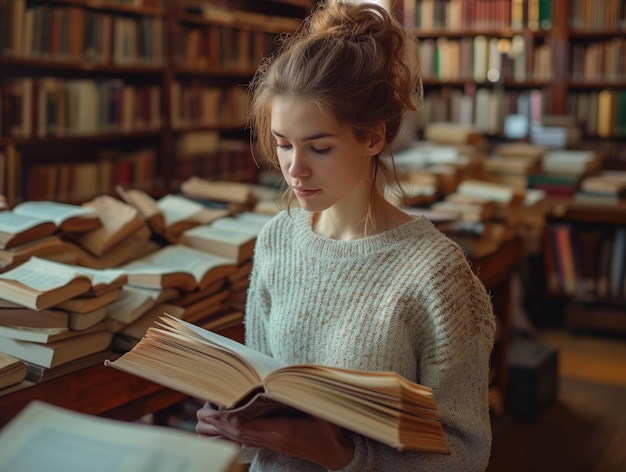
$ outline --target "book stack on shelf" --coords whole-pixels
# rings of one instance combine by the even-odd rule
[[[529,175],[540,172],[542,158],[549,148],[525,142],[507,142],[496,145],[489,155],[483,162],[483,178],[494,182],[512,186],[522,189],[527,189],[529,186]]]
[[[4,353],[0,352],[0,390],[22,382],[26,378],[27,370],[28,372],[27,364],[22,360]]]
[[[236,265],[236,271],[228,277],[228,295],[225,301],[226,307],[232,315],[225,314],[228,319],[233,319],[235,313],[241,315],[244,309],[252,263],[253,252],[257,236],[264,225],[271,219],[271,215],[262,214],[251,212],[243,212],[233,217],[221,218],[208,225],[199,226],[185,232],[182,237],[180,243],[195,248],[233,260]],[[211,322],[216,322],[215,317],[211,317]]]
[[[597,174],[584,177],[581,181],[578,190],[574,193],[573,200],[576,203],[584,203],[592,205],[626,206],[626,171],[614,170],[602,170]]]
[[[101,228],[102,224],[98,214],[92,209],[76,205],[44,201],[23,202],[8,210],[0,212],[0,272],[8,270],[18,265],[34,255],[63,262],[76,262],[76,256],[63,242],[61,238],[67,235],[78,235]]]
[[[229,214],[229,210],[225,208],[212,208],[184,196],[175,194],[168,194],[158,199],[139,189],[124,189],[118,186],[117,191],[127,204],[135,208],[150,228],[153,234],[167,243],[176,244],[184,231],[199,225],[208,223]]]
[[[109,195],[101,195],[81,205],[85,208],[93,209],[98,215],[103,225],[92,230],[78,234],[67,234],[64,238],[64,243],[76,256],[76,264],[97,269],[111,268],[119,266],[152,250],[156,250],[158,246],[150,241],[151,232],[147,224],[135,208]]]
[[[459,243],[464,250],[471,256],[480,257],[493,252],[505,241],[515,237],[518,233],[518,227],[523,220],[524,206],[526,191],[510,186],[478,179],[466,179],[461,181],[454,192],[446,195],[442,201],[437,202],[430,207],[436,210],[456,213],[458,217],[453,221],[444,224],[441,228],[447,235]]]
[[[530,188],[545,190],[547,197],[570,199],[579,188],[581,180],[586,176],[599,172],[602,168],[602,157],[595,151],[575,149],[554,149],[545,153],[542,157],[540,171],[530,175],[528,184]]]
[[[34,369],[41,373],[46,369],[53,369],[69,363],[79,363],[89,355],[92,362],[94,355],[102,361],[106,356],[113,334],[107,330],[105,323],[97,321],[90,326],[84,325],[79,329],[69,328],[70,316],[67,310],[63,310],[57,307],[72,300],[78,301],[93,289],[95,277],[78,267],[33,257],[15,268],[0,274],[0,303],[4,308],[19,310],[25,321],[21,322],[13,317],[13,323],[0,326],[0,351],[21,359]],[[98,284],[108,285],[98,278]],[[85,315],[77,312],[76,317]],[[27,310],[33,312],[30,317]],[[57,316],[58,312],[66,314]]]

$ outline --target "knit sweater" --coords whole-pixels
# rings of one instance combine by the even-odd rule
[[[348,433],[355,446],[355,458],[342,471],[459,471],[468,472],[485,470],[490,453],[491,433],[488,406],[488,383],[489,359],[494,340],[495,323],[490,299],[483,285],[473,273],[461,249],[422,216],[386,232],[351,241],[332,240],[316,234],[311,227],[311,214],[301,209],[292,209],[290,215],[283,211],[265,226],[257,240],[245,317],[246,344],[288,363],[312,363],[368,371],[395,371],[409,380],[432,387],[451,455],[429,454],[400,451],[354,433]],[[319,465],[268,450],[244,449],[241,458],[250,462],[250,472],[296,471],[300,472],[325,470]]]

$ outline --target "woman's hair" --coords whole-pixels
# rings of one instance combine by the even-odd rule
[[[250,86],[252,94],[249,117],[249,123],[257,151],[274,167],[278,168],[275,139],[272,135],[270,124],[272,102],[277,97],[293,97],[309,100],[325,110],[332,112],[337,120],[352,129],[357,139],[366,139],[373,128],[381,122],[385,123],[385,144],[381,152],[374,160],[374,173],[376,181],[382,178],[382,183],[388,182],[393,165],[385,166],[381,159],[387,156],[391,160],[392,143],[398,134],[403,117],[411,110],[416,110],[421,104],[423,89],[416,42],[384,8],[374,4],[356,4],[342,1],[330,4],[321,1],[294,35],[283,37],[279,49],[262,63]]]

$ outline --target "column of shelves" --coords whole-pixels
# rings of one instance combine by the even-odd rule
[[[172,67],[172,80],[170,90],[170,121],[173,135],[171,187],[175,188],[192,175],[220,180],[255,181],[258,170],[250,153],[249,137],[245,128],[247,119],[248,97],[246,86],[252,78],[263,57],[267,56],[276,46],[276,37],[282,33],[295,31],[313,2],[261,2],[251,6],[249,2],[231,2],[227,6],[220,2],[202,2],[187,0],[179,3],[175,16],[171,55]],[[290,12],[292,16],[284,16],[286,10]]]
[[[142,0],[131,3],[112,0],[96,4],[83,0],[46,0],[38,3],[17,0],[0,3],[0,16],[8,22],[0,27],[0,63],[4,71],[0,83],[0,144],[20,162],[6,178],[15,181],[11,195],[7,195],[12,205],[28,198],[80,202],[102,193],[110,193],[117,183],[126,183],[151,189],[158,186],[159,176],[155,169],[159,162],[163,127],[162,104],[162,79],[165,59],[164,26],[164,9],[160,0]]]
[[[552,66],[554,46],[551,34],[552,22],[550,10],[537,3],[537,10],[532,10],[529,2],[519,2],[515,0],[497,0],[489,2],[472,2],[461,0],[405,0],[402,11],[405,27],[415,35],[418,41],[425,85],[425,106],[422,118],[424,123],[432,121],[449,121],[472,125],[487,135],[502,136],[505,116],[515,113],[527,116],[529,121],[538,119],[543,115],[556,113],[552,88],[555,72]]]
[[[577,117],[582,124],[585,135],[585,146],[601,153],[605,158],[605,166],[621,168],[626,167],[626,151],[624,147],[626,140],[626,5],[622,2],[610,0],[602,9],[595,8],[591,0],[575,0],[569,7],[569,30],[570,46],[568,66],[568,75],[567,112]]]
[[[406,28],[418,38],[425,79],[426,99],[423,121],[443,120],[472,124],[487,135],[502,136],[504,117],[511,113],[519,113],[537,121],[547,115],[573,115],[586,132],[581,146],[599,151],[613,167],[626,167],[626,152],[623,145],[626,137],[626,7],[623,1],[609,0],[600,9],[593,0],[405,0],[397,11],[402,15]]]

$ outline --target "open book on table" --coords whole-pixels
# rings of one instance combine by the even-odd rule
[[[62,471],[67,472],[100,471],[132,472],[149,470],[153,472],[228,472],[243,471],[236,458],[239,448],[234,444],[224,441],[209,441],[189,432],[175,429],[109,419],[80,413],[34,400],[0,432],[0,454],[3,472],[17,472],[21,471],[40,472]]]
[[[316,416],[355,432],[400,449],[439,453],[449,453],[431,389],[411,382],[392,372],[362,372],[318,365],[289,365],[232,340],[166,314],[132,349],[114,361],[104,361],[107,365],[147,379],[197,398],[210,401],[235,414],[250,417],[272,414],[293,414],[297,411]]]

